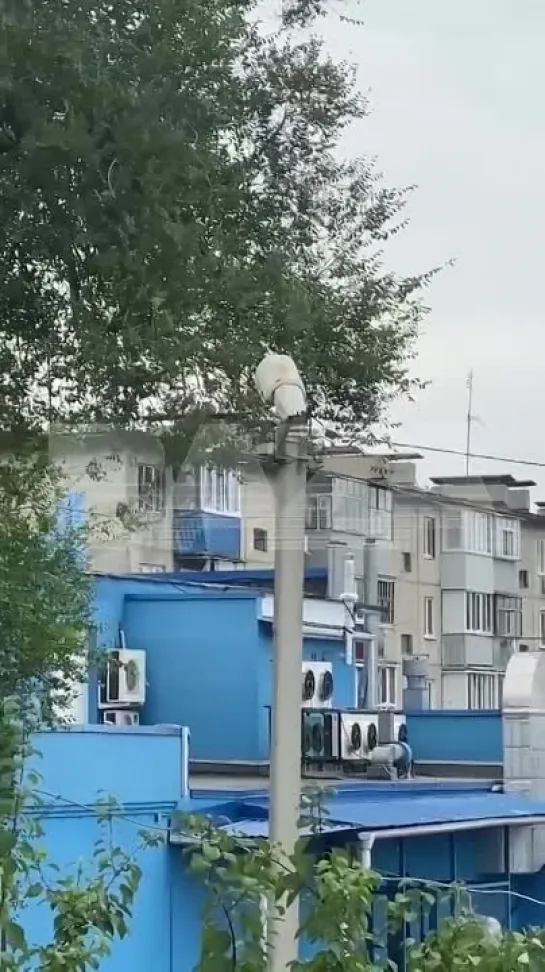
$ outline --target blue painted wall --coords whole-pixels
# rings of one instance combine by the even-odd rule
[[[191,510],[176,510],[174,514],[174,555],[189,557],[208,557],[234,561],[240,560],[241,554],[241,518],[234,516],[228,516]]]
[[[306,637],[303,640],[303,658],[308,661],[326,661],[332,663],[334,682],[333,707],[344,708],[353,706],[355,697],[355,670],[346,666],[344,662],[344,644],[341,640]],[[259,760],[268,760],[269,754],[270,708],[273,696],[273,633],[271,624],[261,623],[259,627],[258,664],[258,707],[259,729],[258,750],[253,758]]]
[[[416,760],[442,761],[451,762],[462,761],[503,764],[502,724],[501,713],[497,711],[431,710],[426,712],[408,713],[407,722],[410,741]]]
[[[211,589],[183,583],[181,574],[179,582],[122,578],[102,578],[97,581],[96,613],[100,645],[106,648],[118,647],[119,625],[124,628],[128,647],[146,651],[147,677],[147,700],[140,717],[143,724],[172,723],[188,725],[191,731],[191,754],[194,759],[267,760],[269,753],[269,717],[272,695],[273,642],[271,625],[258,621],[258,590]],[[304,659],[332,661],[334,677],[334,706],[345,707],[354,705],[355,670],[344,665],[344,644],[338,640],[305,638],[303,648]],[[90,717],[98,720],[95,684],[90,686]]]
[[[258,621],[258,589],[235,590],[184,582],[184,574],[177,579],[102,578],[97,581],[96,612],[100,645],[107,648],[117,647],[120,623],[125,628],[129,647],[147,650],[148,701],[141,715],[145,724],[172,722],[189,725],[192,732],[192,757],[199,759],[267,760],[269,752],[269,716],[272,697],[273,650],[272,625]],[[434,710],[407,714],[409,734],[416,760],[456,762],[473,761],[502,764],[502,729],[500,712]],[[333,707],[342,709],[354,707],[356,670],[344,662],[344,645],[340,640],[304,637],[303,654],[305,659],[332,662],[334,679]],[[90,686],[90,718],[97,720],[96,684]]]
[[[35,743],[42,756],[36,760],[42,775],[40,786],[43,805],[39,810],[45,830],[45,844],[52,859],[65,870],[83,862],[91,868],[93,844],[102,831],[92,807],[100,792],[112,793],[120,804],[113,823],[113,841],[127,852],[136,852],[140,830],[151,829],[166,836],[173,811],[180,808],[206,812],[244,795],[227,793],[181,800],[182,742],[180,732],[172,727],[129,729],[88,727],[40,734]],[[198,958],[204,896],[202,886],[186,871],[182,851],[165,842],[158,848],[137,852],[143,875],[127,940],[115,944],[113,954],[101,967],[109,972],[174,972],[191,972]],[[487,846],[495,841],[496,831],[492,828],[465,833],[380,840],[373,848],[373,865],[392,883],[384,886],[395,891],[395,877],[404,876],[442,882],[464,880],[477,890],[472,892],[475,908],[507,922],[509,902],[507,875],[486,873]],[[22,919],[31,942],[43,941],[50,926],[51,914],[41,907],[27,909]],[[545,875],[512,878],[512,889],[540,900],[545,897]],[[513,924],[519,928],[542,919],[539,907],[514,901]],[[388,801],[407,797],[405,784],[384,785],[372,791]],[[442,792],[446,801],[451,790],[459,802],[461,785],[429,785],[432,793]],[[264,794],[245,795],[248,807],[262,803]],[[366,799],[366,792],[359,789],[359,799]],[[478,888],[486,880],[484,891]]]
[[[218,594],[211,599],[209,594],[198,591],[166,593],[153,599],[143,594],[129,595],[125,601],[124,624],[129,646],[146,650],[148,691],[141,719],[148,724],[171,722],[190,726],[191,734],[191,754],[194,759],[256,759],[259,736],[258,701],[258,627],[255,595],[249,592]]]
[[[39,811],[44,831],[42,843],[48,850],[49,860],[73,875],[82,863],[86,874],[92,874],[92,852],[97,838],[107,836],[92,808],[100,795],[112,794],[121,804],[113,819],[112,836],[114,844],[135,855],[142,870],[142,879],[127,939],[115,944],[113,954],[100,968],[117,972],[130,968],[134,972],[172,972],[173,926],[184,909],[188,898],[187,891],[179,877],[180,869],[179,855],[166,842],[156,849],[139,850],[141,831],[150,830],[166,836],[172,812],[180,805],[182,755],[180,730],[138,729],[127,730],[97,727],[40,734],[35,740],[36,766],[40,773],[39,794],[42,804]],[[44,941],[50,928],[51,914],[42,904],[25,910],[22,918],[29,941],[36,944]]]

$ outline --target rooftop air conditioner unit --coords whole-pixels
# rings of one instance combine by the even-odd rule
[[[146,678],[145,651],[122,649],[109,652],[106,660],[104,676],[101,681],[99,695],[99,704],[101,708],[106,708],[112,705],[120,706],[140,706],[144,704],[146,699]]]
[[[304,662],[302,673],[302,707],[316,709],[331,708],[334,687],[331,663],[323,662]]]
[[[118,726],[135,726],[139,725],[139,713],[134,711],[122,710],[109,710],[103,712],[103,721],[105,725]]]

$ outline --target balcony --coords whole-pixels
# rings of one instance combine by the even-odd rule
[[[192,510],[174,510],[173,536],[174,554],[179,557],[220,559],[235,562],[241,560],[241,518],[238,516]]]

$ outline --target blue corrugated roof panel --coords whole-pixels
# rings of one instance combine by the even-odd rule
[[[391,801],[362,801],[341,800],[335,801],[330,808],[330,814],[336,820],[349,822],[353,826],[361,826],[367,829],[377,830],[455,823],[505,819],[514,819],[536,816],[545,816],[545,802],[530,801],[516,794],[487,793],[461,796],[451,795],[447,796],[398,798]]]
[[[357,830],[378,832],[399,829],[437,826],[446,827],[463,823],[482,823],[489,820],[492,827],[495,821],[515,822],[542,816],[545,823],[545,802],[532,801],[516,794],[495,793],[491,792],[482,794],[448,795],[432,797],[398,796],[388,801],[381,799],[333,799],[327,804],[328,826],[334,825],[335,830]],[[252,822],[252,837],[257,826],[260,836],[265,836],[268,829],[266,821]],[[246,821],[235,824],[241,835],[246,833]],[[267,801],[262,804],[263,812],[267,807]]]

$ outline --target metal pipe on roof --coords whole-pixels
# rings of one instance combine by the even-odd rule
[[[375,839],[375,834],[370,832],[366,832],[358,834],[358,839],[360,843],[360,862],[363,869],[367,870],[371,870],[372,863],[371,862],[371,854]]]
[[[390,828],[373,832],[374,840],[401,838],[405,837],[433,835],[439,833],[449,833],[505,827],[535,826],[544,824],[545,820],[544,816],[530,816],[526,817],[490,818],[478,820],[472,820],[457,822],[444,822],[419,826],[415,825],[406,827]]]

